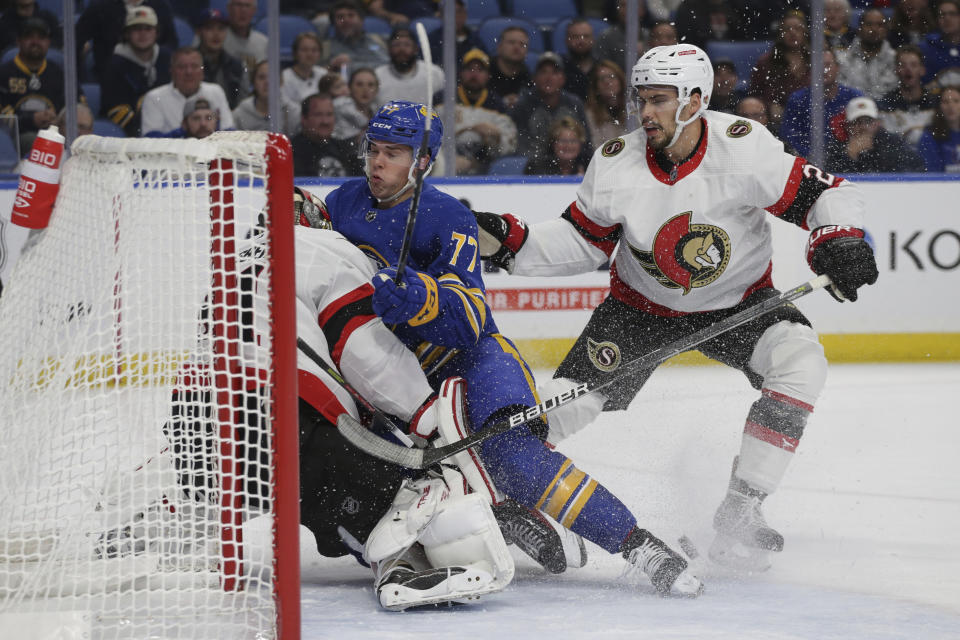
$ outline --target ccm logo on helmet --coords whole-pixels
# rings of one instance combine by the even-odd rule
[[[685,50],[687,51],[682,51],[677,54],[681,56],[686,55],[696,54],[698,52],[695,50]]]

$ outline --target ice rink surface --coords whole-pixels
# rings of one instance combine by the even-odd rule
[[[348,639],[511,638],[802,639],[960,639],[960,413],[952,402],[960,398],[960,363],[959,364],[835,365],[781,489],[765,502],[766,519],[786,536],[785,549],[767,573],[745,577],[725,576],[707,563],[700,566],[707,592],[697,600],[664,599],[656,596],[650,583],[622,575],[623,561],[588,543],[588,565],[553,577],[515,551],[518,575],[504,592],[487,597],[475,606],[395,613],[380,610],[373,595],[371,573],[350,558],[332,560],[318,557],[308,532],[303,531],[303,637]],[[599,422],[561,444],[558,448],[622,499],[650,531],[674,544],[681,532],[691,537],[704,556],[712,538],[711,517],[723,496],[747,411],[757,396],[740,373],[723,367],[667,367],[658,370],[627,412],[606,413]]]

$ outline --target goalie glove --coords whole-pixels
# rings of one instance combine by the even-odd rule
[[[418,444],[426,446],[428,440],[436,433],[438,426],[438,408],[436,402],[438,397],[437,394],[432,394],[416,411],[409,421],[409,433],[422,439]]]
[[[857,291],[861,286],[874,284],[879,276],[873,250],[865,240],[863,230],[849,226],[829,225],[814,229],[808,241],[807,250],[807,259],[811,268],[817,275],[828,275],[833,283],[826,289],[838,301],[856,301],[858,297]]]
[[[374,293],[372,297],[372,305],[374,312],[389,324],[407,323],[411,326],[417,326],[429,322],[437,317],[439,310],[438,285],[432,277],[416,270],[406,269],[399,284],[393,282],[397,272],[396,267],[387,267],[376,273],[373,279]]]
[[[478,236],[480,256],[491,263],[512,273],[514,266],[516,254],[526,241],[529,234],[529,229],[523,221],[511,214],[500,215],[487,212],[473,211],[479,228]]]

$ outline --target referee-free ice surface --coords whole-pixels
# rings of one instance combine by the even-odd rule
[[[700,566],[707,590],[697,601],[658,598],[649,582],[623,575],[624,561],[588,543],[588,565],[552,576],[514,549],[518,572],[510,587],[471,606],[398,613],[382,612],[373,598],[371,572],[350,558],[326,559],[317,555],[310,534],[303,528],[303,638],[458,638],[507,640],[512,638],[825,639],[960,639],[960,411],[960,363],[898,365],[831,365],[826,387],[782,485],[765,503],[766,520],[785,535],[785,548],[768,572],[748,577],[726,576],[707,563]],[[712,538],[711,519],[725,491],[747,410],[757,396],[740,373],[723,367],[667,367],[658,370],[627,412],[612,412],[557,447],[627,503],[643,525],[675,546],[679,534],[689,535],[704,556]]]

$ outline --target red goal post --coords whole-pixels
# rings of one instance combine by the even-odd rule
[[[119,139],[84,136],[74,142],[50,225],[20,258],[0,300],[0,588],[0,637],[21,637],[25,629],[86,633],[96,638],[299,638],[299,483],[293,249],[292,154],[286,137],[262,132],[220,132],[202,140]]]

